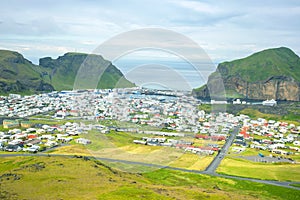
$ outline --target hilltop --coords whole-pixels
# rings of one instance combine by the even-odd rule
[[[55,59],[49,57],[41,58],[39,64],[40,65],[35,65],[30,61],[23,57],[20,53],[7,50],[0,50],[0,93],[6,94],[9,93],[33,93],[45,91],[60,90],[69,90],[73,89],[75,78],[76,80],[77,73],[80,67],[83,63],[88,63],[91,70],[86,82],[90,81],[92,74],[98,74],[100,70],[103,73],[100,79],[95,80],[98,84],[94,87],[101,88],[128,87],[134,86],[134,84],[128,81],[124,76],[119,69],[118,69],[109,61],[105,60],[102,56],[98,55],[81,53],[67,53]]]
[[[193,91],[195,96],[202,98],[210,98],[209,88],[215,88],[216,93],[221,92],[221,88],[216,88],[216,82],[222,80],[226,91],[226,97],[229,98],[257,99],[261,100],[266,99],[270,99],[294,101],[300,101],[300,58],[291,50],[285,47],[281,47],[279,48],[268,49],[253,54],[247,57],[229,62],[224,62],[219,64],[216,71],[209,76],[208,83],[204,86]]]
[[[49,57],[41,58],[39,61],[39,65],[44,73],[49,82],[53,85],[56,90],[73,89],[75,79],[78,71],[82,65],[91,65],[93,68],[88,70],[92,70],[87,73],[88,77],[80,82],[86,85],[86,83],[83,82],[87,82],[91,81],[92,75],[100,72],[103,73],[99,81],[98,77],[94,77],[98,83],[97,88],[106,89],[104,88],[125,87],[133,87],[134,85],[126,79],[124,77],[120,70],[115,67],[110,61],[105,60],[102,56],[93,54],[78,53],[74,53],[70,52],[58,57],[57,59],[53,59]]]
[[[34,69],[38,67],[33,64],[28,60],[23,57],[22,55],[17,52],[4,50],[0,50],[0,93],[21,92],[47,91],[54,89],[53,86],[46,82],[42,79],[41,74],[34,70]]]

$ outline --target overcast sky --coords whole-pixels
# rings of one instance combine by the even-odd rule
[[[11,0],[1,2],[0,11],[0,49],[6,49],[18,51],[26,57],[36,63],[39,57],[49,56],[56,57],[70,51],[85,52],[90,53],[105,41],[116,35],[132,30],[151,27],[167,29],[180,33],[190,38],[206,51],[209,57],[216,63],[243,57],[260,50],[273,47],[287,46],[300,55],[300,0],[258,0],[238,1],[222,0],[218,1],[158,0],[143,1],[133,0],[120,1],[68,0],[61,1],[51,0]]]

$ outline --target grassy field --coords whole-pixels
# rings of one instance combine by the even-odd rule
[[[238,113],[247,115],[253,119],[262,118],[268,119],[279,120],[282,118],[280,115],[272,114],[263,113],[253,108],[246,108],[244,109]]]
[[[230,157],[226,157],[221,163],[217,170],[218,173],[226,174],[231,175],[237,176],[254,178],[268,180],[292,181],[300,181],[300,164],[288,164],[284,163],[280,164],[278,163],[274,164],[270,163],[260,163],[248,161],[243,159]]]
[[[300,196],[300,191],[262,184],[208,176],[169,170],[165,169],[161,169],[141,174],[120,172],[98,161],[81,158],[53,157],[15,157],[13,158],[4,158],[0,160],[0,199],[105,199],[296,199]]]
[[[212,160],[214,156],[201,156],[187,152],[186,154],[183,150],[168,147],[154,146],[135,144],[133,142],[134,139],[140,139],[144,136],[150,136],[148,135],[138,134],[119,132],[112,131],[108,134],[102,134],[96,131],[92,131],[88,134],[82,135],[82,137],[92,140],[92,144],[85,146],[73,143],[69,146],[62,147],[50,152],[55,154],[84,155],[106,158],[111,158],[115,159],[142,162],[161,165],[168,166],[190,169],[200,170],[204,170],[209,164]],[[204,145],[203,140],[197,140],[199,145]]]
[[[300,187],[300,184],[289,184],[296,187]]]
[[[158,150],[159,154],[164,153],[161,155],[156,155],[155,159],[148,155],[146,157],[145,154],[153,154],[159,149],[161,149],[161,147],[146,146],[136,145],[133,144],[132,146],[128,145],[123,147],[118,151],[116,150],[112,151],[98,152],[91,151],[82,145],[74,145],[61,147],[53,151],[49,152],[49,154],[59,154],[72,155],[91,156],[117,159],[142,162],[156,164],[164,165],[173,167],[189,169],[196,170],[205,170],[206,168],[214,158],[213,156],[200,156],[195,154],[189,153],[184,153],[182,152],[177,154],[177,158],[175,155],[167,160],[163,162],[158,162],[160,161],[156,159],[166,156],[166,152]],[[117,168],[124,171],[128,171],[127,168],[124,168],[118,164]],[[133,168],[133,170],[138,170],[140,169]],[[107,164],[111,166],[111,163]],[[144,169],[141,170],[144,171]]]
[[[232,150],[234,147],[233,145],[230,149],[229,154],[231,154],[231,156],[256,156],[260,153],[264,155],[265,156],[273,155],[274,156],[278,156],[275,154],[273,154],[267,150],[261,150],[250,148],[246,148],[245,151],[237,153]],[[300,162],[300,155],[299,153],[294,151],[294,154],[290,155],[284,156],[286,158],[290,158],[296,161],[296,162]]]
[[[173,161],[170,165],[171,167],[175,167],[188,169],[195,170],[205,170],[207,166],[211,163],[214,157],[212,156],[200,156],[195,154],[189,153],[185,153],[177,159]]]
[[[244,114],[247,115],[253,119],[262,118],[270,120],[282,121],[293,124],[298,125],[300,125],[299,119],[299,115],[296,115],[291,112],[290,112],[286,115],[271,114],[263,113],[259,111],[252,108],[246,108],[239,112],[240,114]],[[297,110],[299,113],[299,108]]]
[[[2,123],[0,126],[0,131],[4,131],[5,132],[9,130],[10,129],[4,128],[3,127]]]

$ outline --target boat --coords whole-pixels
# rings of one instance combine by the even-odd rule
[[[269,100],[266,100],[262,102],[262,105],[267,106],[273,106],[277,105],[277,101],[273,99]]]

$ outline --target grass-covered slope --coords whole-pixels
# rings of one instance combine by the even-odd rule
[[[39,72],[35,71],[36,66],[26,59],[20,54],[16,52],[5,50],[0,50],[0,93],[25,92],[42,91],[53,90],[52,86],[46,83],[42,78]]]
[[[53,85],[56,90],[60,90],[73,89],[76,78],[82,78],[79,83],[84,85],[81,87],[93,87],[93,84],[87,83],[93,81],[96,83],[95,87],[100,88],[128,87],[135,86],[130,82],[124,78],[123,74],[110,62],[102,58],[102,56],[98,55],[79,53],[67,53],[62,56],[58,57],[57,59],[53,59],[49,57],[41,58],[39,64],[47,74],[49,82]],[[80,68],[85,70],[82,72],[87,74],[85,76],[80,76]],[[100,73],[102,77],[94,77],[94,75]],[[84,68],[81,67],[85,65],[90,67]],[[87,89],[94,89],[92,88],[84,88]]]
[[[284,76],[291,77],[300,82],[300,58],[293,51],[288,48],[284,47],[279,48],[269,49],[258,52],[251,55],[245,58],[236,60],[234,61],[221,63],[218,68],[223,77],[228,76],[240,76],[244,80],[248,82],[253,82],[265,80],[273,76]]]
[[[268,49],[253,54],[247,57],[229,62],[224,62],[219,64],[217,70],[209,76],[207,84],[199,88],[193,90],[193,95],[201,98],[222,99],[221,97],[232,98],[253,99],[258,100],[273,99],[286,101],[300,101],[300,58],[291,50],[285,47],[281,47],[279,48]]]
[[[48,57],[40,59],[40,65],[35,65],[23,57],[20,53],[7,50],[0,50],[0,94],[17,93],[23,93],[30,94],[41,91],[64,90],[70,90],[74,88],[74,82],[77,76],[79,68],[83,65],[88,65],[88,68],[84,68],[86,75],[79,83],[84,85],[82,89],[104,88],[127,87],[131,87],[135,85],[128,81],[118,69],[110,62],[104,59],[99,55],[95,55],[80,53],[67,53],[55,59]],[[101,77],[95,76],[101,72],[102,76]],[[96,84],[88,84],[93,82]]]
[[[265,180],[270,180],[289,181],[293,181],[300,182],[300,173],[299,175],[300,166],[299,164],[277,163],[274,164],[270,163],[267,164],[265,163],[252,162],[241,158],[235,157],[226,157],[222,162],[217,171],[219,173],[236,176],[253,178]],[[256,153],[257,156],[257,152]]]
[[[165,169],[161,169],[144,173],[130,173],[118,171],[106,165],[99,161],[82,158],[57,157],[51,156],[49,157],[21,157],[1,158],[0,163],[0,199],[96,199],[162,199],[240,199],[296,199],[300,196],[300,191],[252,182],[208,176]]]

